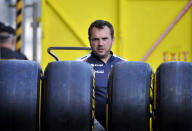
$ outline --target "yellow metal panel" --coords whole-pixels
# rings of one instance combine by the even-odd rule
[[[121,48],[123,55],[129,60],[138,61],[142,59],[142,58],[169,26],[189,1],[181,1],[175,0],[169,1],[149,1],[145,0],[139,1],[134,1],[124,0],[122,4],[122,12],[127,12],[122,15],[121,27],[122,37],[121,43],[123,43],[123,48]],[[155,70],[159,64],[165,60],[162,59],[166,57],[165,61],[173,61],[178,60],[187,61],[191,61],[191,43],[192,45],[191,36],[191,29],[192,31],[191,24],[191,9],[187,13],[175,26],[172,31],[168,33],[168,34],[165,38],[160,44],[152,53],[146,61],[151,64]],[[184,54],[188,57],[184,60]]]
[[[42,22],[43,28],[42,43],[43,41],[42,50],[42,62],[43,68],[50,62],[54,60],[47,52],[47,48],[51,46],[89,46],[88,35],[88,28],[91,22],[97,19],[104,19],[110,21],[114,25],[115,31],[115,43],[113,49],[114,53],[132,61],[140,61],[152,46],[160,37],[189,1],[190,0],[96,0],[98,1],[88,0],[42,0]],[[186,14],[169,33],[146,60],[155,70],[161,62],[174,60],[187,61],[191,61],[191,46],[192,42],[191,38],[192,34],[192,30],[191,26],[192,20],[192,8]],[[56,51],[56,53],[61,60],[74,60],[88,53],[88,51]]]
[[[97,0],[97,2],[88,0],[83,0],[79,1],[75,0],[43,0],[42,3],[42,24],[43,28],[42,47],[42,64],[43,68],[48,64],[46,63],[53,61],[54,59],[50,56],[49,56],[47,52],[47,48],[51,46],[89,46],[88,35],[88,28],[91,23],[92,22],[97,19],[104,19],[109,21],[116,25],[117,16],[116,9],[117,1],[103,0]],[[88,51],[56,51],[56,55],[62,60],[74,60],[88,53]],[[110,6],[105,6],[108,5]]]

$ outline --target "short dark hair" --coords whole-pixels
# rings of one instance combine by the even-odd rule
[[[2,22],[0,22],[0,45],[1,44],[6,42],[12,38],[16,35],[16,33],[15,28],[14,30],[11,26],[7,26]],[[6,34],[1,34],[2,33],[8,33]]]
[[[5,32],[9,34],[10,35],[16,35],[16,33],[15,28],[14,30],[11,26],[7,26],[2,22],[0,22],[0,33]]]
[[[2,22],[0,22],[0,29],[6,25]]]
[[[95,27],[101,29],[103,29],[106,25],[110,30],[111,34],[111,38],[114,38],[114,29],[111,23],[107,21],[103,20],[97,20],[93,22],[90,26],[88,30],[89,40],[91,40],[91,31],[93,27]]]

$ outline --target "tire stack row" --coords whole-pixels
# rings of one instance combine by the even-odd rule
[[[178,131],[191,131],[192,129],[192,63],[188,62],[170,62],[162,63],[158,68],[155,75],[154,75],[151,67],[147,63],[135,62],[127,62],[121,63],[115,65],[112,70],[109,77],[108,96],[108,101],[107,105],[108,111],[107,129],[110,131]]]
[[[15,60],[4,60],[0,62],[0,131],[59,131],[63,130],[68,131],[92,131],[94,127],[94,110],[95,106],[94,79],[94,74],[91,66],[86,63],[74,61],[62,61],[49,63],[43,73],[39,64],[33,61]],[[114,65],[109,75],[108,83],[107,102],[107,131],[168,131],[183,130],[188,131],[192,130],[192,73],[192,63],[186,62],[169,62],[161,64],[154,75],[153,71],[149,64],[141,62],[122,62]]]
[[[154,130],[161,131],[191,131],[192,129],[192,63],[186,62],[167,62],[169,63],[165,63],[161,64],[157,70],[156,75],[156,87],[154,91],[156,94],[154,109],[155,116],[154,119]]]
[[[42,70],[39,64],[35,62],[31,61],[19,60],[4,60],[0,62],[0,131],[62,131],[60,130],[69,131],[89,131],[93,130],[94,116],[94,75],[92,68],[89,64],[85,63],[70,61],[59,62],[55,62],[49,63],[43,75]]]

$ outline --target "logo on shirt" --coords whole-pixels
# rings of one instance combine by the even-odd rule
[[[92,67],[99,67],[103,66],[103,64],[91,64]]]
[[[98,70],[96,71],[94,72],[96,73],[104,73],[104,70]]]

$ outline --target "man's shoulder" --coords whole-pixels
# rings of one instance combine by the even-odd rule
[[[27,60],[26,56],[23,54],[19,52],[11,50],[7,48],[0,48],[1,52],[0,51],[1,55],[0,53],[2,59],[22,59],[20,60],[24,59],[22,60]]]
[[[117,61],[127,61],[127,60],[117,55],[113,54],[114,60]]]
[[[92,57],[91,56],[91,53],[88,54],[80,58],[76,59],[76,61],[80,61],[87,62],[88,58]]]

